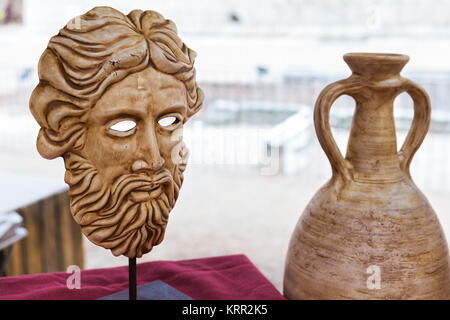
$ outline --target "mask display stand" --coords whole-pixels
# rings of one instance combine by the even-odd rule
[[[137,279],[136,262],[136,258],[129,258],[129,264],[128,268],[129,274],[129,300],[137,300]]]

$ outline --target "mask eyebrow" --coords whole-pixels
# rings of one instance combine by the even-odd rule
[[[170,106],[161,111],[158,117],[158,118],[170,113],[178,112],[179,113],[184,117],[185,117],[187,109],[188,108],[184,105],[183,105],[175,104],[177,105]]]
[[[100,116],[101,120],[104,122],[106,122],[116,118],[124,117],[145,118],[146,115],[145,108],[141,108],[131,107],[124,105],[112,105],[111,107],[107,108],[103,108],[102,112]]]

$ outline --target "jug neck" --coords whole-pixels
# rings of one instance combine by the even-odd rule
[[[354,176],[355,180],[366,181],[387,181],[392,180],[397,181],[403,177],[403,173],[400,168],[400,161],[397,150],[397,145],[395,125],[393,110],[393,102],[397,93],[397,88],[378,88],[374,86],[363,88],[359,94],[354,96],[356,101],[356,105],[349,137],[346,158],[353,165]]]
[[[374,53],[349,53],[344,55],[344,59],[352,71],[351,80],[360,84],[359,90],[352,95],[356,102],[356,106],[349,138],[346,159],[353,165],[353,175],[355,180],[368,181],[384,181],[401,179],[404,175],[400,168],[400,160],[398,155],[395,126],[393,111],[393,103],[395,98],[400,92],[402,80],[400,72],[409,60],[409,56],[398,54]]]

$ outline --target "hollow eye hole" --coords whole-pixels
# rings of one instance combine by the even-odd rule
[[[177,117],[173,116],[169,116],[162,118],[159,121],[158,119],[158,124],[163,128],[168,128],[177,123],[178,123],[179,119]]]
[[[116,123],[108,128],[111,130],[114,131],[121,133],[124,133],[129,131],[136,127],[136,123],[133,121],[129,120],[125,120]]]

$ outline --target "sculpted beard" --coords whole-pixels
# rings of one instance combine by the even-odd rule
[[[183,172],[186,165],[176,165],[173,174],[164,168],[156,172],[151,177],[146,173],[119,175],[111,185],[103,182],[99,174],[90,161],[74,153],[69,153],[64,157],[66,169],[65,181],[69,186],[71,213],[89,240],[98,245],[111,250],[115,256],[124,255],[128,257],[140,257],[144,254],[150,252],[154,246],[162,242],[164,236],[169,214],[173,207],[178,196],[183,179]]]

